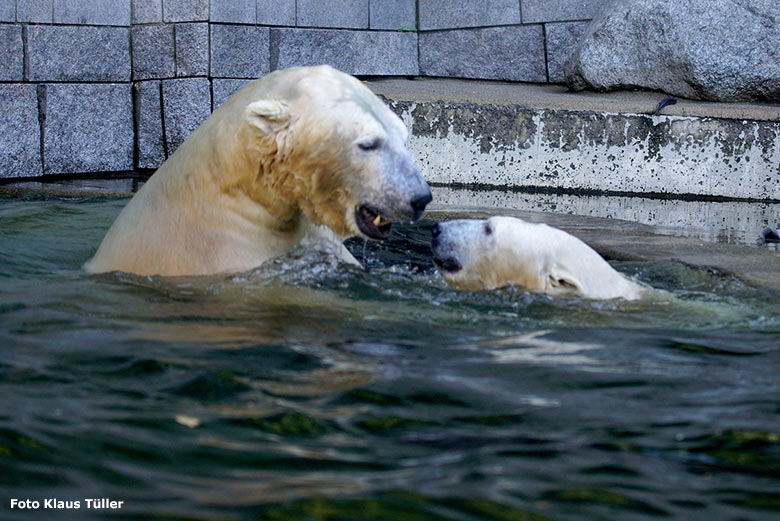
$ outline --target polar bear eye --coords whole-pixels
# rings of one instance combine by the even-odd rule
[[[484,231],[486,235],[491,235],[493,232],[493,230],[489,222],[484,225]]]
[[[377,138],[372,138],[361,141],[358,143],[358,147],[362,150],[367,151],[372,151],[377,150],[381,147],[382,143],[381,138],[375,137]]]

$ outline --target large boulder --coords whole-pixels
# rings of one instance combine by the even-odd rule
[[[573,90],[594,89],[643,88],[663,91],[680,97],[717,101],[751,101],[780,102],[780,0],[616,0],[593,21],[577,48],[564,64],[564,72],[567,84]]]

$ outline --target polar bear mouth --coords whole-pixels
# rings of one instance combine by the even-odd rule
[[[462,270],[462,265],[455,259],[451,257],[442,258],[434,257],[433,261],[436,266],[441,270],[445,272],[452,273]]]
[[[383,217],[379,211],[367,205],[361,205],[355,210],[356,222],[358,227],[361,232],[370,238],[376,240],[386,240],[390,234],[392,226],[392,221]]]

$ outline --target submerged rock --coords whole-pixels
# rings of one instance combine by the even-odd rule
[[[719,101],[757,101],[780,102],[780,2],[776,0],[617,0],[594,20],[579,45],[565,63],[564,72],[567,84],[573,90],[593,89],[600,90],[634,87],[658,90],[686,98]]]

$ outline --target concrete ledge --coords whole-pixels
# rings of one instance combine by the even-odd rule
[[[757,245],[762,230],[768,226],[776,227],[780,222],[776,204],[739,201],[709,201],[631,196],[593,195],[560,193],[549,191],[478,190],[441,186],[433,186],[432,190],[434,197],[433,208],[439,211],[449,208],[471,208],[498,214],[520,209],[531,211],[628,221],[643,225],[652,225],[657,233],[698,239],[704,241],[748,244]]]
[[[588,92],[571,92],[563,85],[545,85],[492,81],[479,81],[448,79],[407,79],[390,78],[368,80],[368,86],[375,92],[392,101],[435,102],[511,105],[527,108],[587,112],[625,114],[652,114],[661,100],[665,98],[665,94],[647,91],[622,91],[606,93]],[[678,103],[664,108],[662,114],[670,116],[701,117],[780,122],[780,105],[774,104],[739,103],[717,103],[678,99]]]
[[[429,182],[445,185],[457,184],[519,189],[557,189],[618,194],[681,196],[780,201],[780,106],[683,102],[666,108],[662,116],[650,116],[664,95],[654,93],[628,92],[613,94],[571,94],[558,87],[450,80],[396,80],[369,81],[370,88],[384,97],[412,131],[409,146]]]

